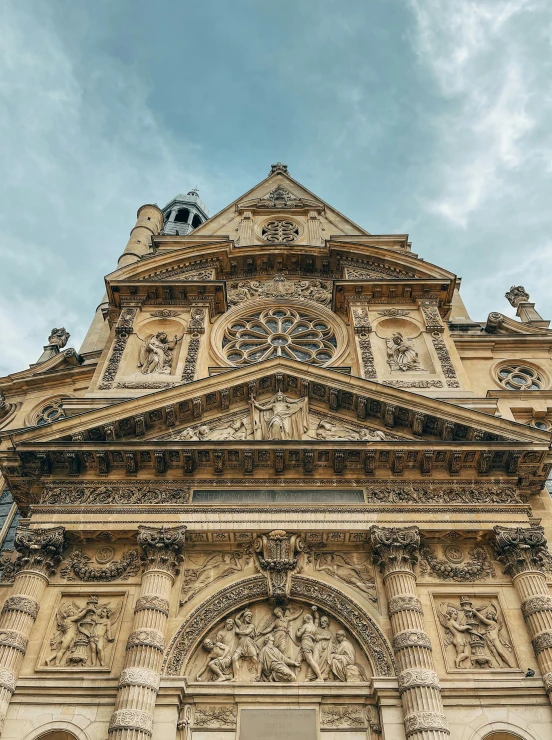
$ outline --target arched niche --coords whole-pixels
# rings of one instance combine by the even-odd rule
[[[391,648],[383,633],[370,615],[361,607],[340,591],[320,581],[295,574],[291,581],[290,601],[308,607],[314,605],[340,625],[358,646],[368,662],[372,676],[395,676],[396,672]],[[267,582],[264,576],[257,575],[239,581],[219,591],[197,607],[184,621],[172,639],[166,652],[162,672],[166,675],[183,675],[192,657],[205,638],[211,634],[224,619],[240,609],[268,600]]]

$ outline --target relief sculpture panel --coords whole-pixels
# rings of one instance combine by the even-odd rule
[[[274,606],[265,601],[235,612],[217,625],[196,650],[190,662],[189,673],[191,681],[206,682],[273,682],[284,683],[337,681],[358,683],[368,680],[371,674],[369,663],[354,640],[333,617],[321,612],[316,606],[290,602],[285,606]]]
[[[185,556],[185,566],[183,573],[180,601],[181,606],[192,600],[208,586],[247,569],[253,562],[253,555],[251,547],[230,551],[189,551]]]
[[[435,609],[448,670],[476,671],[501,669],[505,670],[518,668],[518,663],[512,641],[501,606],[496,596],[447,596],[438,598],[434,595]]]
[[[364,597],[373,602],[377,602],[376,586],[373,569],[370,563],[370,558],[368,554],[363,552],[347,552],[315,552],[313,558],[314,570],[325,574],[331,578],[346,584],[360,592]]]
[[[100,597],[95,594],[63,594],[54,612],[46,637],[37,666],[37,670],[60,669],[77,669],[110,670],[115,646],[120,627],[126,596],[120,592]]]

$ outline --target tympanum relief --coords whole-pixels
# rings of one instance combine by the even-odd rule
[[[97,595],[81,596],[63,596],[56,611],[37,669],[52,668],[82,668],[108,669],[112,659],[125,598],[118,594],[100,599]]]
[[[317,607],[291,602],[284,606],[272,606],[267,602],[252,605],[229,616],[205,638],[192,657],[188,673],[192,681],[207,682],[273,682],[284,683],[336,681],[341,682],[365,682],[371,674],[368,663],[351,637],[332,617],[320,613]]]
[[[460,596],[440,601],[436,605],[436,612],[440,627],[447,662],[453,669],[464,670],[512,669],[518,666],[512,643],[499,602],[496,597],[478,597]]]

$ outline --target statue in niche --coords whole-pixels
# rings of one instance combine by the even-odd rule
[[[336,552],[332,553],[314,553],[314,569],[325,573],[359,590],[371,601],[377,602],[375,580],[368,564],[368,559],[365,554],[352,552]]]
[[[421,371],[424,369],[419,365],[418,353],[412,344],[412,340],[404,338],[400,332],[395,332],[391,338],[386,339],[387,351],[387,362],[392,372],[400,371],[404,372],[415,371]]]
[[[56,346],[60,349],[65,347],[70,337],[70,335],[63,326],[62,328],[54,328],[52,329],[48,338],[48,344],[51,345]]]
[[[293,660],[285,656],[275,644],[275,634],[271,632],[265,637],[265,641],[259,655],[260,673],[257,680],[271,682],[297,682],[296,673],[291,670],[290,666],[301,667],[301,660]]]
[[[245,550],[239,550],[231,552],[191,553],[186,555],[186,563],[196,565],[199,557],[201,564],[196,568],[184,568],[180,602],[181,606],[191,600],[208,585],[216,582],[236,572],[242,571],[252,561],[252,552]]]
[[[217,682],[240,681],[280,682],[289,683],[300,681],[317,682],[327,681],[360,682],[367,680],[363,667],[356,662],[356,649],[343,630],[332,631],[330,617],[324,614],[320,615],[316,606],[311,607],[311,612],[305,614],[303,605],[276,606],[257,627],[252,610],[246,609],[233,616],[229,616],[202,642],[202,650],[207,652],[207,659],[202,659],[195,680],[200,681],[208,680]],[[294,630],[293,623],[300,619],[302,623]]]
[[[114,642],[112,630],[120,615],[122,608],[122,601],[113,609],[109,602],[100,605],[97,596],[89,596],[84,607],[79,607],[74,601],[70,604],[62,603],[56,615],[57,629],[50,641],[50,646],[54,651],[45,661],[47,666],[93,667],[106,665],[106,650],[109,643]]]
[[[309,427],[308,412],[308,398],[303,398],[295,400],[290,398],[279,391],[266,404],[259,404],[254,399],[250,400],[251,417],[254,436],[255,440],[300,440]]]
[[[355,663],[356,656],[356,652],[354,647],[343,630],[339,630],[336,634],[337,645],[332,651],[330,660],[331,664],[331,670],[338,680],[345,682],[356,682],[365,681],[366,677],[363,673],[362,668]]]
[[[167,333],[163,331],[157,333],[148,335],[142,343],[139,354],[138,366],[141,370],[142,374],[170,374],[172,370],[173,352],[180,340],[176,334],[172,340],[169,340]]]
[[[499,609],[494,603],[486,604],[475,608],[470,597],[460,597],[460,606],[450,603],[441,602],[437,611],[437,615],[445,633],[445,646],[452,645],[456,652],[455,667],[464,669],[509,668],[515,667],[512,646],[507,638],[505,626],[499,615]]]
[[[354,430],[341,425],[338,425],[328,419],[324,419],[320,421],[316,431],[316,438],[323,440],[348,441],[349,440],[374,441],[380,441],[386,438],[385,434],[378,430],[363,429],[359,430]]]

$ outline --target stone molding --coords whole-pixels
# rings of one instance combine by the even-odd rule
[[[133,631],[128,637],[126,649],[128,650],[135,647],[151,647],[163,653],[165,642],[164,634],[156,629],[144,628]]]
[[[157,672],[146,668],[126,668],[121,672],[119,680],[118,688],[122,688],[126,686],[139,686],[148,688],[156,692],[158,691],[160,682],[160,677]]]
[[[427,712],[425,711],[412,713],[406,716],[404,720],[405,729],[407,738],[416,733],[421,733],[427,731],[439,731],[447,734],[451,734],[447,726],[445,715],[434,712]]]
[[[534,651],[537,657],[539,654],[545,650],[552,648],[552,632],[546,631],[539,634],[532,639],[532,643]]]
[[[423,608],[420,600],[416,597],[408,595],[403,596],[399,595],[390,599],[388,603],[388,613],[390,617],[402,611],[414,611],[423,614]]]
[[[428,669],[407,669],[399,673],[398,680],[399,690],[401,693],[409,689],[419,687],[432,687],[440,690],[440,685],[438,675],[434,670]]]
[[[10,630],[0,629],[0,645],[5,646],[12,647],[24,654],[27,650],[28,640],[24,634],[14,630]]]
[[[113,732],[117,730],[133,730],[145,733],[151,736],[153,728],[153,717],[149,712],[137,710],[122,709],[113,712],[109,725],[109,732]]]
[[[527,599],[521,604],[521,608],[524,619],[526,619],[534,614],[547,611],[548,612],[552,612],[552,597],[548,596],[534,596]]]
[[[1,613],[3,614],[12,611],[18,611],[27,614],[32,617],[33,621],[37,617],[40,607],[39,603],[36,600],[24,595],[14,595],[7,598],[3,605]]]
[[[432,644],[426,632],[408,629],[400,632],[395,635],[393,639],[393,648],[395,652],[411,647],[422,647],[432,651]]]
[[[17,677],[15,674],[10,671],[6,670],[0,670],[0,688],[3,688],[11,694],[15,692]]]
[[[146,595],[141,597],[137,600],[134,612],[135,614],[141,611],[148,610],[159,611],[167,617],[169,616],[169,609],[170,605],[168,600],[154,595]]]

